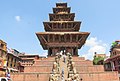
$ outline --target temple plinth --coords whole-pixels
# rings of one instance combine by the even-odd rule
[[[37,36],[44,50],[48,50],[48,56],[52,56],[59,52],[63,51],[63,53],[66,52],[68,52],[72,54],[73,55],[79,56],[78,55],[78,49],[80,49],[84,44],[87,38],[90,33],[88,32],[79,32],[81,23],[81,21],[74,21],[75,13],[70,13],[70,9],[72,8],[68,7],[67,8],[67,3],[56,3],[56,7],[54,8],[53,9],[53,13],[50,13],[49,16],[49,20],[51,21],[47,22],[43,22],[44,26],[45,32],[40,32],[36,33]]]

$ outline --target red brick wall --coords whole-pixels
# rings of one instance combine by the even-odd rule
[[[82,77],[82,81],[119,81],[118,74],[117,72],[100,72],[96,73],[80,73],[79,75],[81,80]],[[17,73],[15,74],[11,74],[12,81],[49,81],[49,73]]]
[[[24,69],[25,74],[26,73],[31,72],[42,72],[47,73],[45,72],[50,73],[52,70],[52,66],[26,66]]]
[[[35,61],[34,65],[32,66],[37,65],[44,65],[42,66],[47,65],[51,65],[52,66],[54,61]]]
[[[118,74],[117,72],[99,72],[97,73],[83,73],[79,74],[80,78],[82,78],[82,81],[119,81]]]
[[[41,58],[38,60],[50,61],[54,61],[55,59],[55,57],[49,57],[47,58]]]
[[[75,66],[93,66],[93,62],[91,61],[73,61],[75,62]]]
[[[72,60],[73,58],[73,61],[78,61],[85,60],[85,57],[83,57],[73,56]]]
[[[11,74],[12,81],[49,81],[49,73],[14,73],[16,74]]]
[[[89,73],[100,72],[104,72],[104,67],[101,65],[95,65],[93,66],[77,66],[76,69],[78,73]]]

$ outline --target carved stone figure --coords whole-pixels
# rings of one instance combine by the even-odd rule
[[[53,73],[56,72],[57,72],[57,63],[55,61],[53,64],[53,70],[52,68]]]
[[[59,63],[59,58],[57,56],[55,59],[56,64],[57,63]]]
[[[67,81],[72,81],[72,79],[70,78],[68,78]]]
[[[74,67],[74,62],[72,62],[70,66],[70,71],[73,71]]]
[[[52,74],[50,74],[50,76],[49,81],[59,81],[59,75],[54,73]]]
[[[79,75],[78,74],[74,74],[73,76],[73,80],[78,81],[80,81]]]
[[[68,57],[72,55],[68,52],[67,55]]]

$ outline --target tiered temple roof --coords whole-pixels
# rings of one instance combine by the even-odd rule
[[[78,49],[80,49],[82,47],[86,40],[89,34],[89,32],[79,32],[81,23],[81,21],[74,21],[75,13],[70,13],[71,8],[69,7],[67,7],[67,3],[56,3],[56,7],[54,8],[53,9],[53,13],[50,13],[49,16],[49,20],[51,20],[47,22],[43,22],[44,26],[44,28],[46,32],[40,32],[36,33],[37,36],[43,48],[43,49],[48,50],[48,55],[54,55],[58,52],[63,51],[69,52],[74,55],[78,55]]]

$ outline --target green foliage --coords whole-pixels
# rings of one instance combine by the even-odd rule
[[[97,65],[99,61],[104,60],[104,58],[99,56],[98,57],[94,57],[93,62],[96,66]]]
[[[113,48],[115,46],[119,43],[117,42],[113,42],[112,45]]]
[[[112,42],[110,50],[110,53],[112,51],[114,47],[118,45],[118,42],[114,41],[116,42]]]

